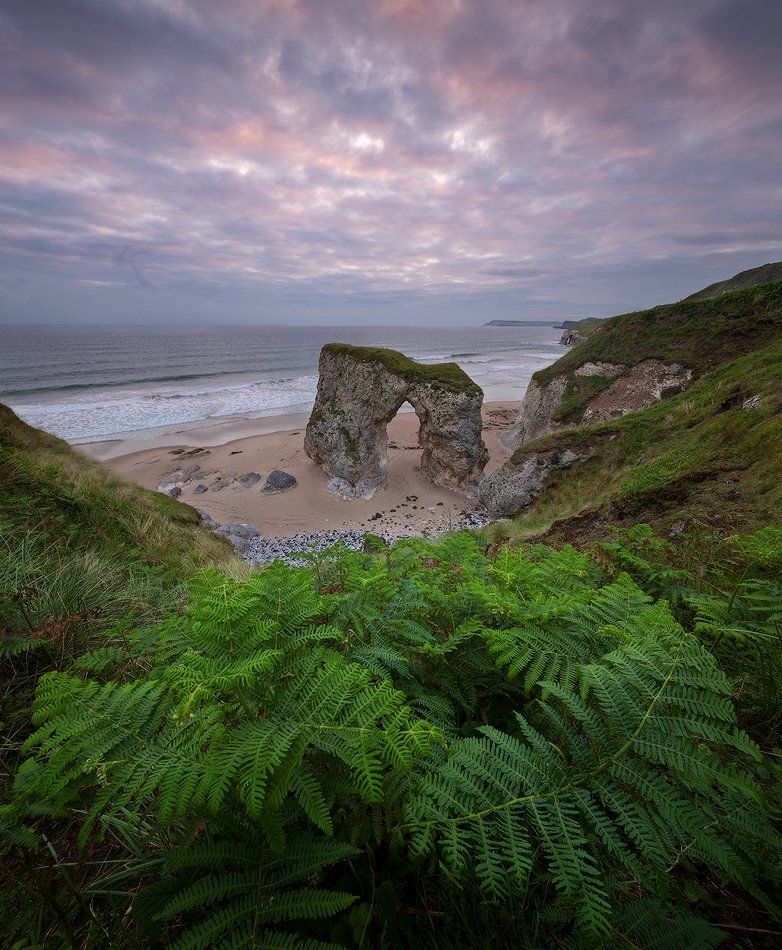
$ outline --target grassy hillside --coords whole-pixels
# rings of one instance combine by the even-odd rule
[[[115,478],[96,463],[77,453],[64,441],[24,424],[7,406],[0,405],[0,535],[7,543],[33,537],[37,544],[74,551],[91,551],[116,558],[141,570],[156,571],[181,579],[198,567],[225,564],[234,558],[227,542],[199,526],[196,510],[163,495]]]
[[[782,342],[777,342],[709,371],[686,392],[609,423],[567,429],[529,442],[513,454],[514,463],[537,451],[555,446],[588,446],[593,454],[587,461],[559,473],[556,481],[528,512],[519,515],[505,531],[518,538],[552,530],[553,535],[575,540],[604,535],[611,524],[631,524],[645,521],[667,531],[674,523],[705,523],[730,531],[779,522],[782,509]],[[759,397],[759,408],[744,408],[745,401]]]
[[[235,564],[223,543],[197,528],[191,508],[112,479],[57,440],[32,430],[6,411],[1,418],[0,684],[3,694],[0,793],[0,921],[5,942],[17,948],[255,947],[435,950],[485,945],[488,932],[495,947],[712,947],[780,927],[777,747],[782,739],[779,663],[782,531],[669,546],[644,528],[588,550],[501,546],[486,536],[455,535],[434,543],[414,539],[376,552],[319,554],[306,569],[278,564],[240,579],[227,576]],[[624,472],[617,489],[635,498],[698,465],[715,467],[723,430],[739,446],[779,448],[781,346],[718,369],[680,402],[601,428],[609,462]],[[662,430],[683,439],[690,426],[700,456],[658,458]],[[779,497],[766,468],[752,472],[757,497]],[[762,395],[763,405],[745,420],[738,406],[745,394]],[[621,445],[638,463],[622,469]]]
[[[184,584],[199,567],[218,567],[237,577],[249,573],[226,541],[199,526],[196,510],[167,497],[117,479],[60,440],[25,424],[8,408],[0,404],[0,737],[0,802],[8,801],[24,743],[32,729],[30,704],[41,677],[71,666],[97,646],[123,655],[127,630],[180,609],[185,601]],[[42,923],[41,937],[49,934],[52,946],[76,946],[69,923],[63,921],[61,902],[69,903],[59,871],[34,870],[18,849],[25,836],[3,817],[0,807],[0,882],[0,922],[6,943],[15,944],[9,935],[19,933],[22,948],[36,945],[34,920]],[[72,845],[61,838],[64,830],[57,824],[49,828],[50,848]]]
[[[769,282],[782,280],[782,262],[777,262],[766,264],[743,271],[728,279],[714,283],[686,298],[688,300],[700,300],[718,296],[743,288]]]
[[[612,377],[574,376],[575,370],[585,362],[604,362],[632,366],[644,360],[653,359],[679,363],[692,370],[696,377],[724,363],[782,337],[782,280],[772,283],[733,292],[717,298],[701,301],[685,301],[617,316],[596,325],[588,337],[554,363],[535,374],[533,378],[543,387],[556,376],[564,374],[569,378],[562,404],[554,417],[561,422],[574,422],[580,419],[588,402],[614,381]]]

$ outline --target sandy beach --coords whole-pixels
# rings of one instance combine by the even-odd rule
[[[304,532],[341,531],[370,531],[392,537],[428,534],[461,526],[475,503],[462,495],[435,486],[418,472],[420,449],[417,442],[418,418],[413,412],[400,412],[389,424],[389,474],[387,486],[368,501],[345,501],[324,489],[329,477],[304,454],[303,440],[308,414],[239,420],[155,436],[80,444],[74,448],[101,462],[114,473],[152,490],[167,482],[183,483],[180,499],[204,511],[220,524],[253,524],[264,538],[284,538]],[[484,438],[490,454],[487,473],[498,467],[507,457],[498,443],[498,437],[515,416],[519,402],[488,402],[483,406]],[[298,483],[285,493],[263,494],[259,491],[268,474],[277,468],[293,475]],[[237,480],[253,473],[261,477],[252,484],[242,484]],[[217,491],[212,486],[221,478],[231,481]]]

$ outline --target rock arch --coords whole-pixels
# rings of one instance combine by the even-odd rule
[[[307,454],[333,477],[326,487],[345,498],[369,498],[386,484],[388,464],[386,426],[406,400],[411,404],[419,419],[419,443],[422,449],[421,472],[436,485],[474,495],[489,456],[481,436],[482,426],[481,411],[483,392],[455,363],[428,365],[418,363],[393,350],[328,343],[320,353],[317,399],[306,429],[304,447]]]

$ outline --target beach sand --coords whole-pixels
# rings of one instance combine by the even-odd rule
[[[188,479],[179,499],[204,511],[221,524],[252,524],[267,538],[285,538],[304,532],[359,530],[395,537],[432,533],[459,527],[476,503],[463,495],[434,486],[416,470],[421,456],[417,441],[418,419],[414,412],[401,412],[389,423],[389,466],[387,486],[368,501],[345,501],[324,489],[329,476],[304,454],[303,441],[308,414],[233,421],[147,439],[125,439],[82,444],[74,447],[122,477],[154,490],[166,481],[182,481],[176,470],[184,471]],[[486,472],[495,470],[507,457],[498,443],[498,436],[515,417],[519,402],[491,402],[484,404],[484,438],[491,456]],[[285,493],[265,495],[259,491],[268,474],[276,468],[294,475],[298,485]],[[248,488],[233,483],[216,492],[209,487],[220,477],[239,477],[256,472],[262,479]],[[197,494],[194,489],[203,483],[209,490]]]

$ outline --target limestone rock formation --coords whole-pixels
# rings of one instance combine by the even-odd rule
[[[483,480],[480,489],[479,503],[494,517],[510,517],[530,506],[551,483],[557,472],[585,459],[589,453],[588,449],[575,450],[569,446],[539,451],[533,451],[528,454],[517,453],[500,468]]]
[[[626,368],[620,365],[604,362],[587,362],[579,366],[575,371],[575,375],[581,377],[596,377],[609,378],[622,372]]]
[[[586,362],[571,371],[572,376],[565,373],[555,375],[543,386],[533,377],[526,392],[516,420],[500,437],[501,444],[510,454],[539,436],[549,434],[563,427],[557,419],[557,412],[563,404],[572,377],[604,378],[613,381],[588,401],[579,419],[572,420],[570,424],[590,424],[607,421],[646,408],[663,398],[683,391],[692,382],[692,371],[676,363],[667,364],[659,360],[645,360],[629,368],[625,365],[606,362]]]
[[[345,498],[369,498],[386,484],[388,463],[386,426],[406,400],[411,404],[419,419],[419,444],[422,449],[420,469],[427,478],[439,486],[474,495],[489,455],[481,437],[483,392],[455,363],[423,365],[391,350],[328,343],[321,351],[317,397],[305,434],[304,451],[332,477],[326,488]]]
[[[519,447],[537,437],[552,431],[554,414],[561,404],[567,383],[567,375],[556,375],[547,385],[541,386],[533,377],[530,381],[516,419],[508,429],[500,435],[500,443],[510,453],[516,451]]]
[[[648,407],[663,398],[680,392],[687,387],[692,377],[692,372],[676,363],[666,364],[659,360],[645,360],[635,365],[625,374],[621,376],[608,388],[591,400],[584,411],[582,422],[586,424],[607,421]]]
[[[583,341],[586,338],[574,329],[565,329],[559,341],[561,345],[572,347]]]

